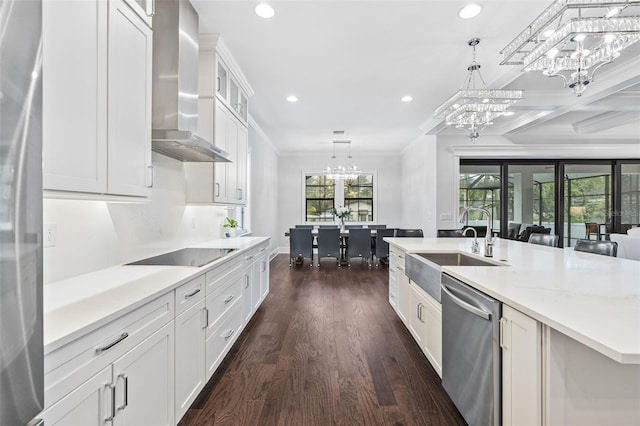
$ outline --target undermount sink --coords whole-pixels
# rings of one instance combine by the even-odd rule
[[[405,258],[405,273],[409,278],[440,303],[440,292],[441,270],[441,266],[503,266],[503,265],[478,258],[461,253],[408,253]]]
[[[419,256],[440,266],[504,266],[501,265],[461,253],[412,253],[411,255]]]

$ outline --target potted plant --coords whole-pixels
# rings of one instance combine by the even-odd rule
[[[231,237],[235,237],[236,235],[236,230],[239,226],[238,222],[235,219],[228,217],[225,218],[225,223],[223,224],[223,228],[229,228],[227,229],[229,230],[225,229],[225,237],[229,238]]]
[[[344,230],[345,220],[350,216],[352,212],[351,208],[347,207],[343,207],[341,206],[337,208],[333,207],[330,211],[330,212],[334,217],[337,216],[340,220],[341,225],[341,229]]]

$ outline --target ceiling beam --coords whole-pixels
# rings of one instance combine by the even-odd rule
[[[581,135],[586,134],[597,133],[608,129],[615,128],[633,121],[640,121],[640,115],[636,112],[609,112],[597,115],[588,119],[577,122],[572,125],[574,132]]]

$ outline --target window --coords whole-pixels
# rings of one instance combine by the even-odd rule
[[[499,225],[500,213],[500,190],[501,186],[500,167],[496,166],[473,165],[465,166],[461,165],[460,170],[460,179],[459,206],[461,211],[467,207],[475,207],[484,208],[491,211],[493,222],[492,227],[497,229]],[[467,216],[467,219],[464,225],[478,227],[486,225],[486,219],[480,211],[470,211]]]
[[[370,222],[374,221],[375,173],[363,174],[354,179],[336,180],[320,175],[308,173],[304,175],[305,181],[305,222],[333,222],[334,218],[329,211],[334,207],[345,206],[351,208],[352,212],[347,221],[354,222]]]
[[[344,196],[345,206],[351,208],[352,212],[350,219],[361,222],[374,221],[373,210],[373,175],[361,175],[354,179],[348,179],[344,181]]]
[[[322,175],[305,175],[305,222],[320,222],[333,220],[330,210],[334,207],[335,193],[335,181]]]

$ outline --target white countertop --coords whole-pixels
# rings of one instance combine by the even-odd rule
[[[217,240],[188,246],[203,248],[232,248],[236,250],[223,258],[201,267],[169,266],[117,266],[44,285],[44,348],[45,354],[79,337],[96,329],[114,319],[172,290],[193,278],[224,262],[232,259],[248,249],[270,239],[267,237],[243,237]]]
[[[497,239],[492,260],[497,261],[506,260],[505,267],[442,266],[442,271],[497,299],[620,363],[640,364],[640,261],[616,258],[575,251],[571,248],[561,249],[507,240]],[[471,238],[384,238],[391,244],[408,252],[464,252],[471,255],[470,251]],[[484,238],[479,240],[483,252]]]

